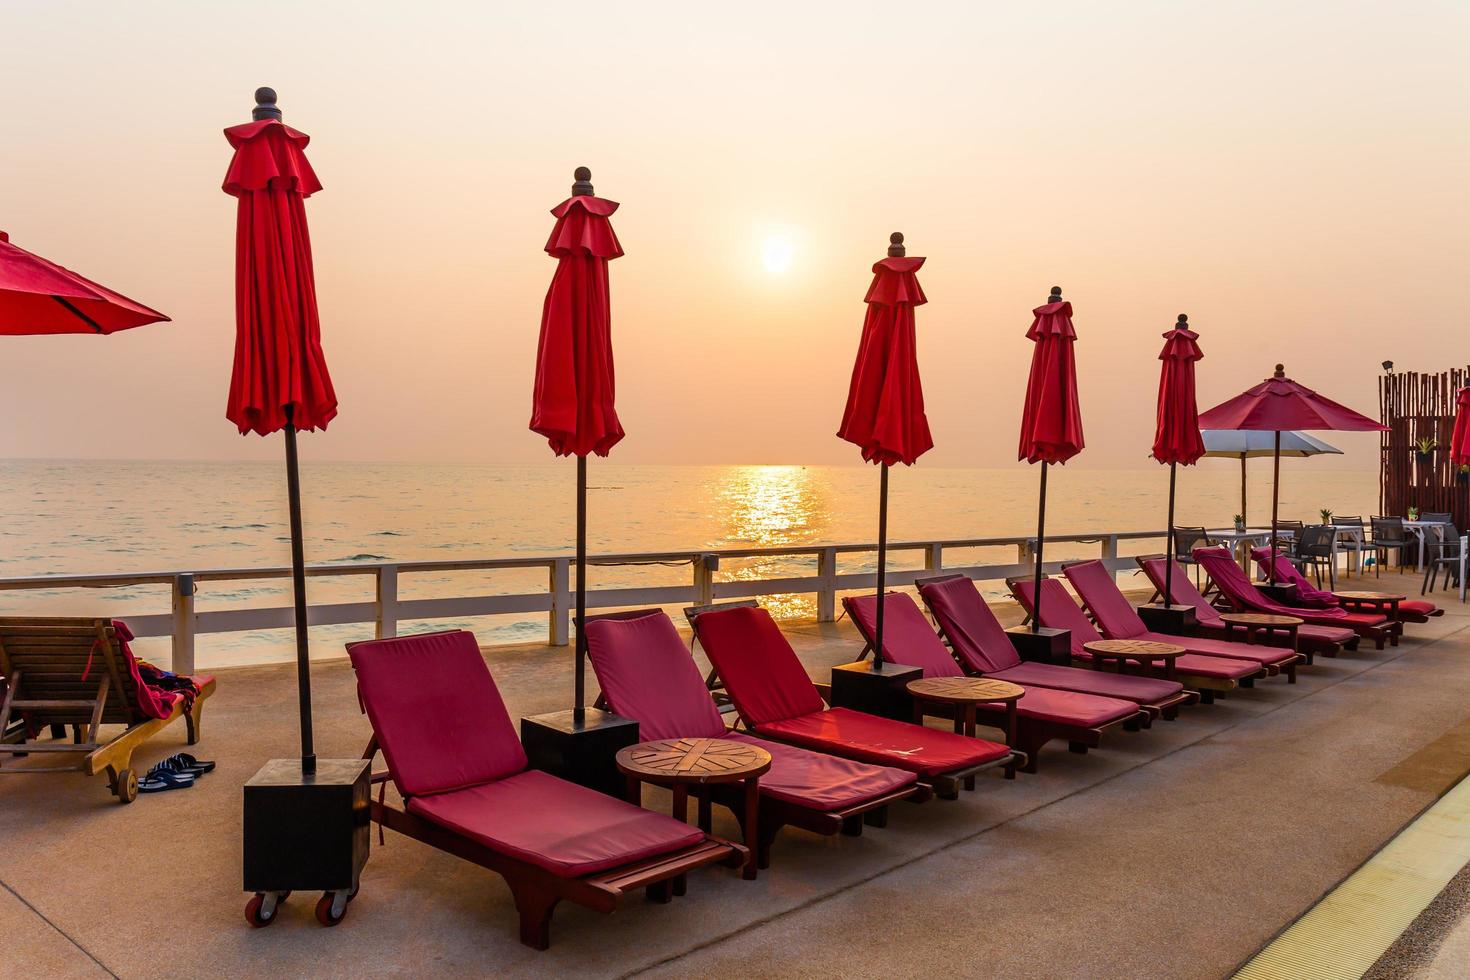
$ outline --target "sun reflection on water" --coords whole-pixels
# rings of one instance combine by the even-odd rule
[[[753,547],[766,548],[805,544],[822,540],[831,520],[826,504],[830,494],[822,479],[803,466],[743,466],[731,467],[718,493],[720,526],[725,530],[718,547],[727,548]],[[721,579],[744,581],[767,577],[811,575],[816,571],[810,558],[778,556],[727,560],[720,570]],[[814,599],[807,595],[779,594],[763,597],[761,601],[777,618],[809,617],[815,614]]]

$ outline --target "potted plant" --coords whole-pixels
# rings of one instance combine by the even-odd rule
[[[1432,462],[1433,454],[1437,446],[1436,440],[1432,438],[1426,437],[1417,441],[1415,450],[1417,459],[1420,465],[1429,466]]]
[[[1409,506],[1407,509],[1407,519],[1410,521],[1417,521],[1419,518],[1419,509],[1415,506]]]
[[[1332,523],[1332,518],[1333,514],[1331,510],[1327,508],[1322,508],[1319,512],[1322,524],[1329,525]]]
[[[1234,527],[1237,532],[1244,532],[1246,528],[1244,517],[1240,514],[1236,514],[1233,519]]]

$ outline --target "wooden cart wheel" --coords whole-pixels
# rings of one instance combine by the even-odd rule
[[[114,791],[120,804],[131,804],[138,796],[138,779],[137,772],[130,768],[125,768],[118,775]]]
[[[323,893],[315,907],[315,917],[320,924],[326,927],[332,927],[338,925],[345,917],[348,902],[352,899],[350,894],[330,891]]]
[[[265,897],[264,893],[256,893],[247,903],[245,907],[245,919],[252,927],[261,928],[268,926],[276,920],[276,913],[279,907],[279,899],[275,908],[272,908],[268,914],[264,911]]]

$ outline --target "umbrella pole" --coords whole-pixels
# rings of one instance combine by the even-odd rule
[[[1044,459],[1041,463],[1038,524],[1035,564],[1032,619],[1031,632],[1038,633],[1040,629],[1041,595],[1041,586],[1043,575],[1043,564],[1048,464]]]
[[[1247,456],[1242,453],[1241,460],[1241,515],[1242,523],[1248,526],[1247,515]]]
[[[886,576],[887,520],[889,481],[889,464],[880,463],[880,490],[878,538],[877,593],[874,658],[874,671],[883,670],[883,649]]]
[[[584,627],[586,589],[586,456],[578,455],[577,460],[576,543],[575,644],[575,693],[574,718],[579,721],[585,717],[585,665],[586,651]]]
[[[1165,609],[1172,605],[1172,571],[1174,563],[1174,549],[1175,545],[1174,536],[1177,463],[1171,461],[1169,488],[1166,551],[1166,567],[1165,588],[1162,600]]]
[[[1274,434],[1272,521],[1269,578],[1270,584],[1274,587],[1276,583],[1277,543],[1278,510],[1279,504],[1279,485],[1281,433],[1278,429]]]
[[[298,455],[293,405],[286,405],[286,423],[284,427],[289,507],[298,676],[298,689],[301,733],[301,764],[303,775],[315,774],[316,758],[314,752],[310,681],[310,659],[304,561],[304,551]]]

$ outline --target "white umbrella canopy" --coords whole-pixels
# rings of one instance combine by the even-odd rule
[[[1212,430],[1201,430],[1207,457],[1236,458],[1241,461],[1241,514],[1244,519],[1246,512],[1246,459],[1256,457],[1271,457],[1275,451],[1275,432],[1262,430]],[[1280,452],[1282,456],[1304,457],[1325,454],[1342,454],[1342,450],[1300,431],[1282,431],[1280,435]]]

